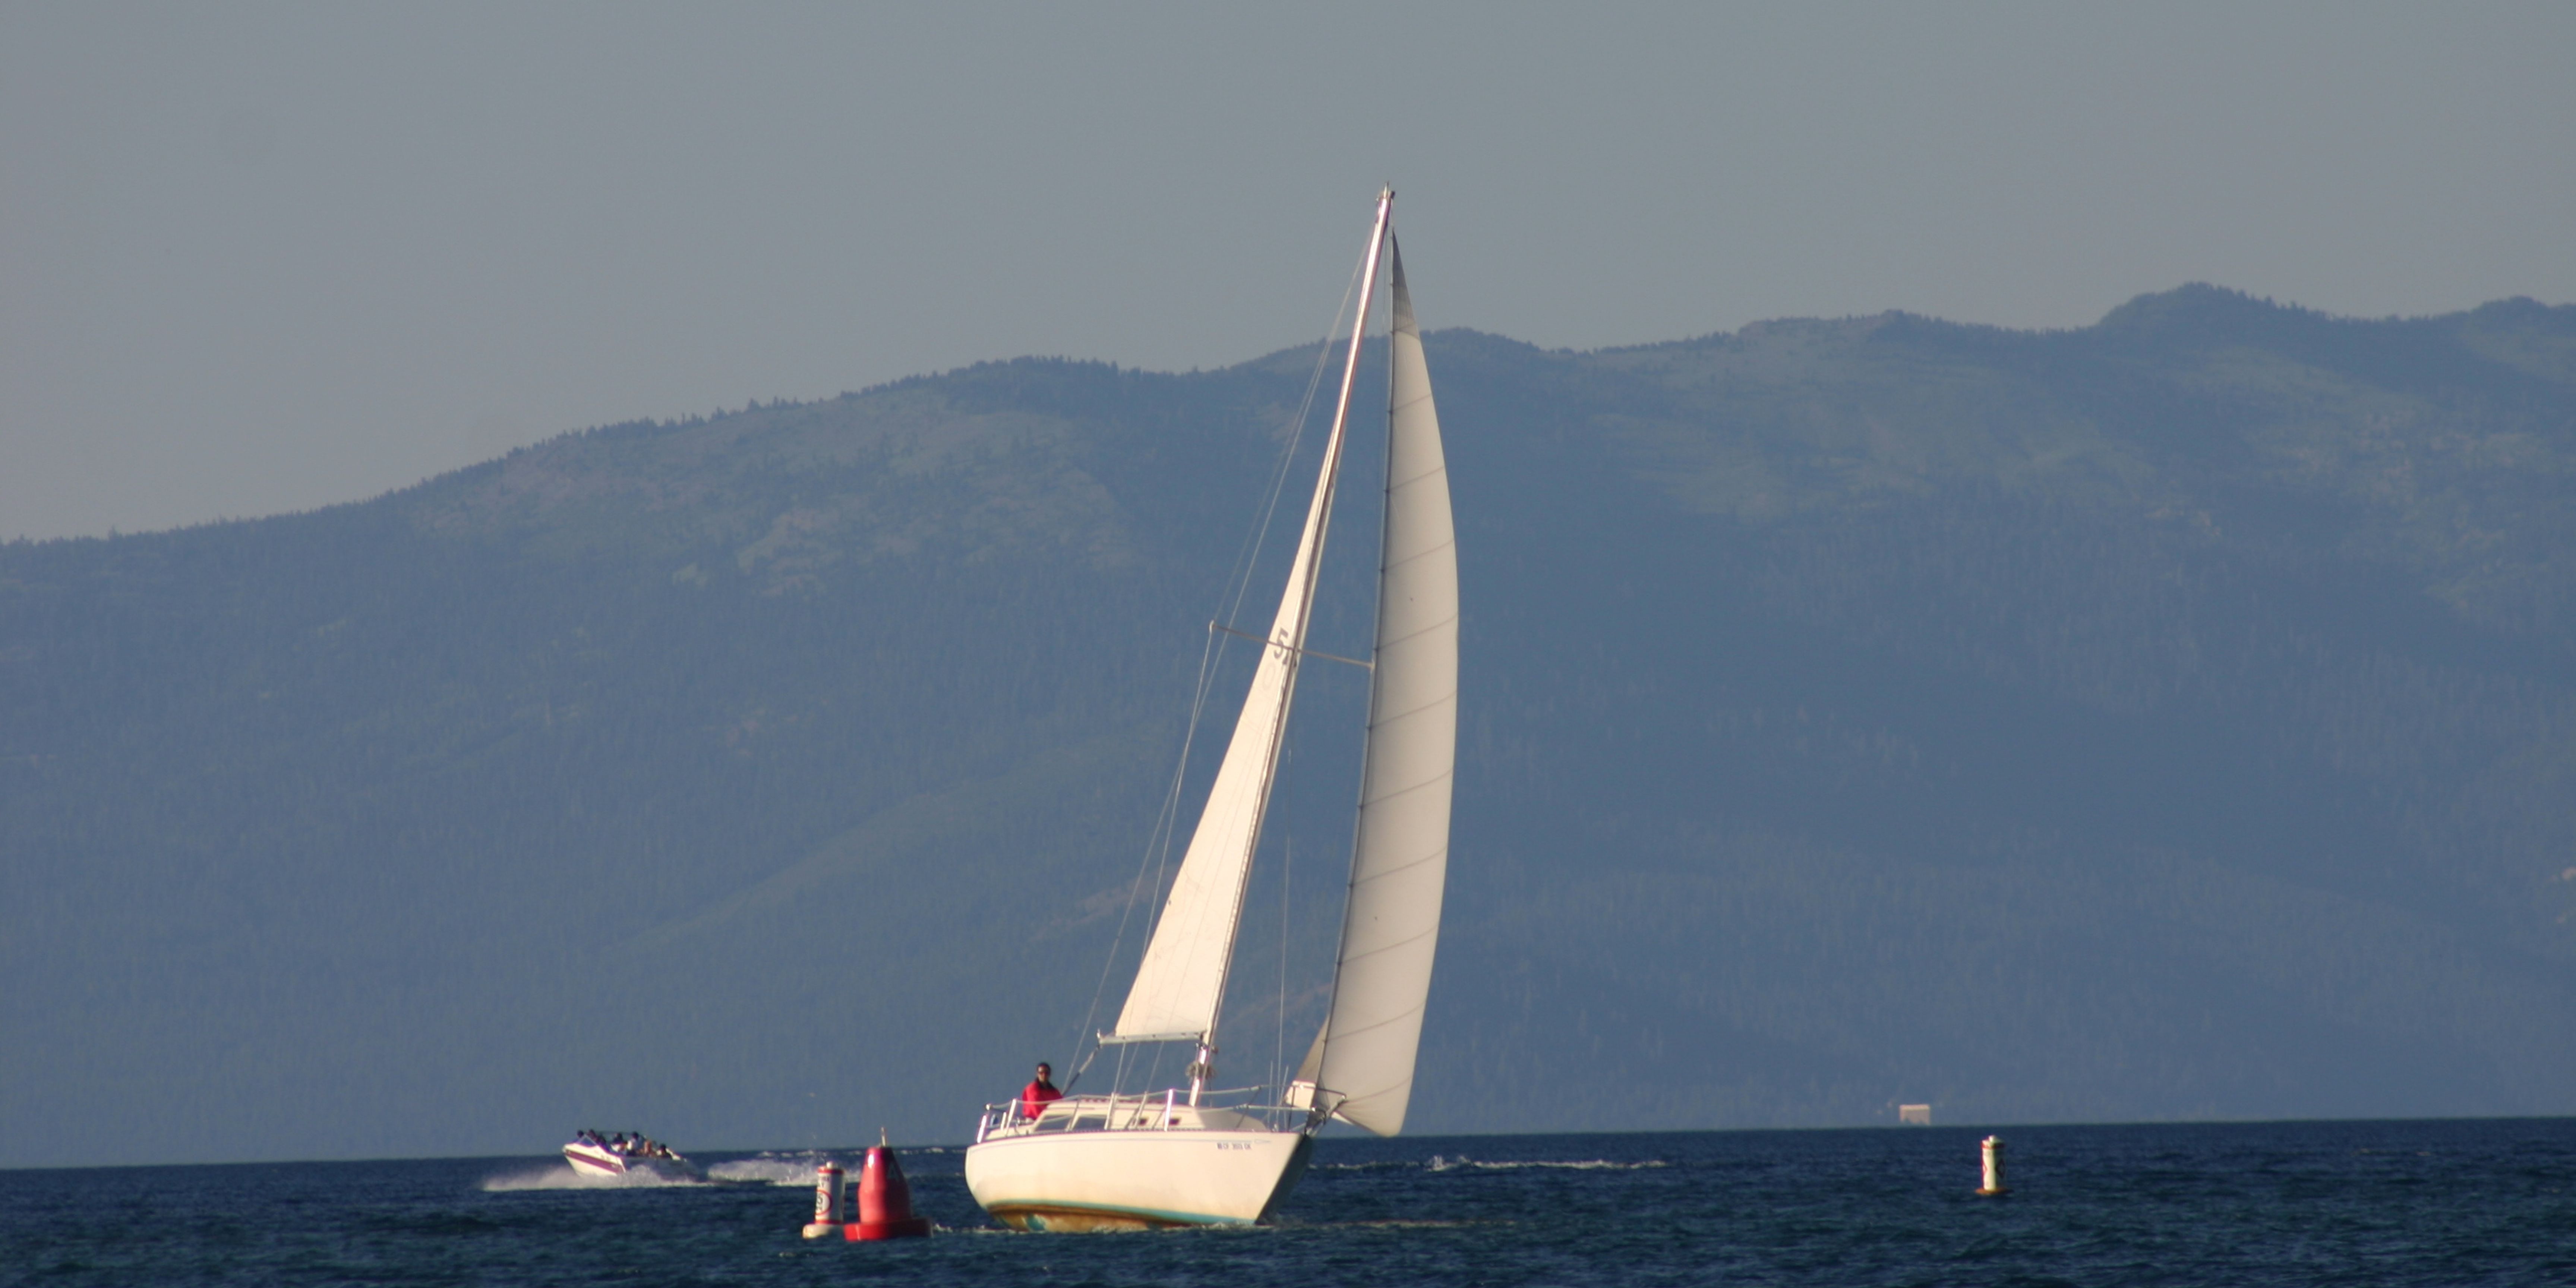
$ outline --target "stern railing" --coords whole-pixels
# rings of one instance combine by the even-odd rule
[[[1017,1098],[984,1106],[975,1137],[977,1144],[993,1138],[1096,1131],[1177,1130],[1307,1130],[1320,1124],[1320,1115],[1310,1108],[1264,1101],[1268,1086],[1201,1091],[1198,1105],[1191,1105],[1187,1088],[1172,1088],[1153,1093],[1069,1096],[1044,1104],[1036,1118],[1023,1114],[1023,1103]]]

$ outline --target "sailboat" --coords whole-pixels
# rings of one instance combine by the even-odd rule
[[[1342,458],[1365,325],[1354,324],[1320,472],[1277,612],[1229,744],[1113,1030],[1096,1035],[1102,1047],[1171,1043],[1193,1049],[1183,1086],[987,1106],[965,1158],[966,1181],[979,1204],[1016,1229],[1061,1231],[1252,1223],[1270,1214],[1303,1175],[1316,1135],[1335,1119],[1384,1136],[1399,1132],[1406,1116],[1435,949],[1448,853],[1457,706],[1458,585],[1448,484],[1430,382],[1392,227],[1393,189],[1381,191],[1360,274],[1358,319],[1366,319],[1383,268],[1391,303],[1388,435],[1376,623],[1360,792],[1346,901],[1328,1013],[1303,1062],[1283,1087],[1215,1088],[1216,1033],[1254,852],[1260,842],[1300,668],[1324,656],[1305,647]]]

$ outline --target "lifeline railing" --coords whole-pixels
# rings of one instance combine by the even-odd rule
[[[1202,1116],[1227,1118],[1234,1129],[1293,1131],[1311,1125],[1317,1116],[1313,1108],[1254,1102],[1268,1087],[1249,1087],[1201,1092],[1199,1105],[1191,1106],[1186,1089],[1172,1088],[1156,1093],[1070,1096],[1044,1104],[1035,1119],[1023,1114],[1020,1099],[985,1105],[975,1137],[977,1144],[997,1135],[1012,1136],[1112,1130],[1200,1130]]]

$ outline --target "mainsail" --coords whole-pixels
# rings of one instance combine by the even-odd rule
[[[1251,861],[1268,803],[1303,652],[1345,439],[1349,401],[1364,326],[1355,322],[1332,430],[1291,572],[1255,676],[1202,814],[1114,1031],[1126,1039],[1213,1039]],[[1359,297],[1364,321],[1383,245],[1390,192],[1381,198],[1376,234],[1368,248]]]
[[[1406,1114],[1442,906],[1452,794],[1457,703],[1458,584],[1449,490],[1433,398],[1401,261],[1389,240],[1393,314],[1387,483],[1373,680],[1356,842],[1331,1010],[1298,1079],[1341,1097],[1336,1116],[1381,1135],[1398,1133]]]

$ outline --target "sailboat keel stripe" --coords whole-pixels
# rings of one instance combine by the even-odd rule
[[[1035,1218],[1041,1223],[1034,1228],[1044,1230],[1049,1218],[1127,1218],[1143,1224],[1169,1226],[1196,1225],[1247,1225],[1253,1222],[1244,1219],[1153,1209],[1082,1205],[1057,1202],[1016,1203],[1006,1200],[998,1200],[985,1206],[997,1218],[1005,1220]]]

